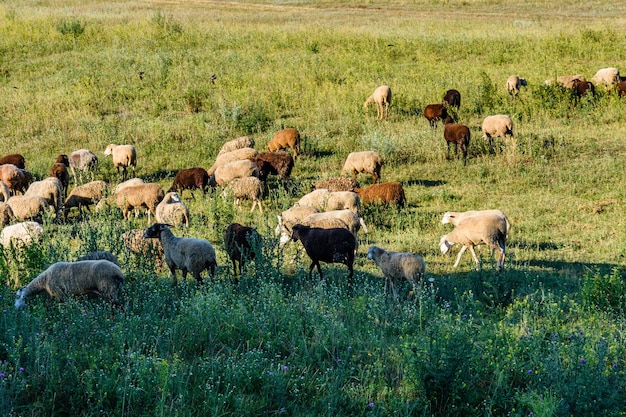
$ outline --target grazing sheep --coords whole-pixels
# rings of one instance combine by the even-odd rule
[[[448,117],[448,113],[446,107],[442,104],[428,104],[425,108],[423,113],[425,118],[429,121],[431,127],[435,128],[439,120],[444,120]]]
[[[214,276],[216,266],[217,266],[215,250],[211,244],[205,240],[194,238],[183,238],[175,237],[167,225],[160,223],[156,223],[145,230],[144,237],[149,238],[157,238],[160,240],[164,250],[165,262],[169,267],[173,280],[173,285],[177,286],[176,272],[177,268],[181,270],[183,279],[186,279],[187,273],[192,273],[197,282],[201,284],[202,280],[201,274],[204,270],[208,270],[211,278]]]
[[[218,154],[219,155],[239,149],[244,148],[253,148],[255,144],[255,140],[251,137],[247,136],[243,136],[227,142],[223,144]]]
[[[295,204],[299,206],[310,206],[322,211],[338,210],[349,209],[355,213],[359,212],[361,202],[359,197],[355,192],[349,191],[344,191],[332,192],[326,189],[317,189],[300,198]]]
[[[493,116],[488,116],[484,119],[482,124],[483,138],[488,141],[491,149],[493,149],[493,137],[500,137],[504,138],[507,135],[513,136],[513,122],[510,116],[506,115],[491,115]]]
[[[616,90],[619,96],[621,97],[626,96],[626,81],[620,81],[620,82],[616,84]]]
[[[77,207],[82,214],[83,209],[97,203],[104,198],[109,187],[109,186],[105,181],[97,180],[85,184],[74,187],[71,191],[62,207],[64,216],[66,219],[71,208]]]
[[[113,194],[117,194],[123,190],[127,187],[138,185],[145,184],[144,180],[140,178],[132,178],[120,183],[113,188],[112,193]]]
[[[274,135],[272,139],[267,146],[267,151],[272,152],[280,150],[290,148],[293,152],[293,158],[296,159],[300,150],[300,134],[297,129],[291,128],[285,128]]]
[[[323,278],[320,262],[331,263],[344,263],[349,269],[348,279],[353,278],[353,266],[357,245],[357,239],[351,232],[344,228],[321,229],[297,224],[292,228],[292,237],[293,241],[301,241],[308,255],[312,261],[309,271],[309,279],[312,279],[312,270],[316,265],[321,279]]]
[[[457,267],[463,254],[468,247],[476,263],[477,270],[481,270],[481,263],[474,250],[474,247],[483,244],[489,245],[492,249],[499,252],[498,256],[497,269],[501,270],[504,264],[507,233],[507,223],[500,215],[487,214],[466,218],[459,222],[453,231],[443,236],[439,242],[440,249],[443,254],[447,253],[450,247],[456,243],[463,245],[460,251],[453,267]]]
[[[460,108],[461,100],[461,96],[459,91],[455,89],[449,89],[451,90],[447,90],[443,98],[442,103],[445,107],[445,105],[458,109]]]
[[[515,99],[519,93],[521,86],[527,86],[527,80],[516,75],[512,75],[507,79],[506,86],[507,90],[511,98],[511,99]]]
[[[453,121],[449,116],[446,120],[444,128],[444,138],[447,144],[447,159],[450,160],[450,145],[454,143],[455,154],[458,158],[458,147],[460,146],[463,157],[463,164],[466,165],[467,156],[470,139],[470,129],[465,125],[451,122]]]
[[[360,197],[361,201],[364,205],[373,204],[382,204],[386,206],[390,204],[390,203],[395,205],[399,208],[403,208],[406,203],[405,193],[402,184],[398,182],[386,182],[388,183],[373,184],[365,188],[355,188],[354,191]]]
[[[556,83],[561,85],[569,89],[571,89],[573,85],[574,80],[577,80],[586,81],[584,75],[580,74],[576,74],[574,75],[558,76],[556,79]],[[552,84],[552,80],[546,80],[546,84],[548,85]]]
[[[2,181],[0,181],[0,201],[2,201],[6,202],[10,197],[10,191],[8,185]]]
[[[183,196],[183,191],[187,189],[190,190],[198,189],[202,190],[203,194],[206,194],[209,183],[209,174],[204,168],[198,167],[183,169],[178,171],[168,192],[176,191],[179,192],[181,197]],[[194,197],[192,192],[191,195]]]
[[[133,175],[135,173],[137,160],[135,147],[131,145],[123,145],[109,144],[104,152],[105,157],[111,155],[112,155],[113,163],[116,168],[119,176],[120,168],[122,168],[122,179],[126,180],[126,171],[128,167],[132,167],[133,171]]]
[[[4,227],[10,223],[15,217],[11,208],[8,204],[4,202],[0,202],[0,227]]]
[[[70,166],[69,158],[68,155],[64,154],[60,154],[56,157],[55,162],[56,163],[61,163],[68,167]]]
[[[287,235],[294,225],[302,222],[308,215],[319,212],[319,210],[310,206],[294,206],[277,215],[278,220],[278,224],[275,229],[275,235],[277,236],[281,235],[281,231],[286,237],[285,242],[283,242],[281,237],[281,245],[291,238],[290,234]]]
[[[334,178],[328,178],[328,179],[316,182],[312,187],[313,190],[318,189],[327,189],[332,192],[339,191],[354,191],[355,188],[359,188],[360,186],[357,180],[353,178],[343,177],[336,177]]]
[[[269,174],[280,176],[284,181],[288,183],[290,179],[291,172],[294,166],[294,161],[292,157],[289,153],[282,151],[275,152],[263,152],[258,154],[254,157],[248,159],[256,164],[259,170],[259,179],[265,182]]]
[[[25,305],[27,300],[40,293],[46,292],[51,297],[63,300],[70,296],[83,296],[91,293],[99,296],[109,302],[111,306],[122,307],[118,297],[124,283],[124,274],[116,264],[107,260],[86,260],[74,262],[57,262],[44,271],[23,288],[17,291],[17,297],[14,308],[19,309]]]
[[[148,221],[150,224],[150,215],[152,214],[156,217],[156,206],[163,200],[165,193],[158,183],[145,183],[138,185],[126,187],[121,191],[114,195],[115,203],[118,208],[122,208],[124,219],[130,220],[130,216],[131,210],[135,209],[144,208],[148,209]]]
[[[156,207],[155,216],[156,222],[168,224],[176,226],[183,223],[189,228],[189,210],[181,201],[179,195],[175,192],[168,192]]]
[[[16,247],[24,245],[29,245],[32,243],[41,239],[44,233],[44,229],[39,223],[31,221],[17,223],[4,227],[0,233],[0,244],[6,248],[13,246]]]
[[[57,216],[61,207],[63,195],[63,186],[60,180],[55,177],[48,177],[43,180],[34,182],[28,188],[24,195],[29,196],[37,196],[45,199],[49,206],[53,207]]]
[[[61,183],[63,192],[64,194],[67,189],[69,185],[70,177],[68,169],[68,166],[63,163],[55,162],[51,167],[49,171],[49,177],[53,177],[58,178]]]
[[[119,266],[119,262],[117,257],[109,251],[100,250],[102,251],[93,251],[85,254],[79,257],[76,261],[93,260],[106,260],[115,264]]]
[[[30,220],[42,223],[44,214],[48,210],[49,206],[46,200],[41,197],[33,195],[20,195],[12,197],[6,202],[11,208],[16,219],[20,221],[26,221]]]
[[[364,104],[364,108],[366,111],[370,104],[375,103],[377,108],[377,119],[388,119],[388,110],[391,103],[392,97],[392,92],[390,87],[386,85],[383,85],[376,88],[372,95],[370,95]]]
[[[15,195],[17,191],[18,191],[24,188],[24,184],[28,183],[25,173],[26,171],[17,167],[16,165],[10,164],[0,165],[0,181],[8,186],[10,195]]]
[[[385,289],[385,293],[387,293],[387,284],[390,284],[395,299],[399,298],[398,297],[395,284],[396,281],[405,280],[409,282],[412,286],[414,291],[416,291],[418,282],[424,277],[425,271],[425,263],[423,258],[419,255],[409,252],[398,252],[388,251],[376,246],[371,246],[368,251],[367,258],[374,261],[380,268],[386,280]]]
[[[574,80],[572,83],[572,89],[576,98],[580,98],[588,94],[595,95],[595,87],[591,82],[579,80]]]
[[[261,181],[257,177],[249,176],[251,177],[237,178],[233,179],[227,186],[225,192],[232,192],[234,199],[234,204],[239,207],[241,199],[247,199],[252,201],[252,207],[250,211],[254,211],[254,208],[258,205],[260,214],[264,212],[263,211],[261,200],[263,195],[263,189]]]
[[[442,220],[442,224],[446,224],[450,223],[456,226],[463,220],[467,218],[474,217],[478,217],[488,215],[494,215],[503,218],[506,224],[506,232],[508,236],[510,229],[511,225],[508,217],[503,211],[496,209],[490,210],[474,210],[462,212],[453,212],[449,211],[444,213]]]
[[[17,167],[21,169],[25,169],[25,159],[23,155],[19,154],[11,154],[0,158],[0,165],[9,164],[15,165]]]
[[[299,224],[311,227],[324,229],[337,228],[343,228],[348,230],[356,237],[361,228],[368,234],[368,229],[364,221],[361,217],[350,210],[336,210],[319,213],[317,212],[311,212],[305,216],[305,210],[296,216],[297,211],[292,211],[297,208],[295,206],[278,216],[278,224],[275,230],[275,234],[280,236],[279,242],[281,246],[285,245],[291,238],[290,231],[295,224]],[[301,206],[303,208],[308,206]]]
[[[237,276],[236,262],[239,264],[239,276],[245,268],[245,262],[255,260],[256,256],[256,250],[259,250],[262,243],[261,238],[256,229],[252,227],[244,226],[238,223],[230,223],[224,231],[224,247],[232,262],[233,266],[233,275]]]
[[[235,161],[244,160],[255,157],[258,153],[258,151],[252,148],[241,148],[235,150],[218,155],[212,167],[207,170],[208,175],[213,175],[218,167],[227,163]]]
[[[155,263],[160,267],[162,264],[164,257],[164,251],[160,240],[153,239],[144,237],[145,229],[132,229],[132,230],[122,233],[120,238],[126,248],[132,253],[143,256],[155,256]]]
[[[591,78],[591,82],[597,86],[601,84],[608,86],[612,86],[620,81],[620,73],[618,68],[603,68],[598,70],[595,75]]]
[[[253,176],[258,178],[259,174],[259,168],[255,163],[248,159],[244,159],[230,162],[220,166],[215,170],[214,177],[214,181],[220,186],[224,187],[229,183],[236,178],[244,178]]]
[[[79,176],[82,183],[82,174],[86,171],[90,171],[94,169],[98,162],[98,158],[94,153],[89,150],[85,149],[81,149],[75,151],[70,154],[69,158],[69,164],[70,170],[74,179],[75,184],[78,184],[78,178]],[[92,177],[93,180],[93,174]]]
[[[371,174],[374,179],[373,183],[377,183],[380,178],[380,173],[383,163],[383,161],[379,154],[373,151],[362,151],[358,152],[351,152],[347,157],[341,172],[341,176],[345,176],[347,174],[352,174],[353,178],[356,179],[358,173],[364,173]]]

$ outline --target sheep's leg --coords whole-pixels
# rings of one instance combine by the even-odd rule
[[[460,261],[461,258],[463,254],[467,248],[467,246],[463,246],[459,252],[456,260],[453,266],[454,267],[456,268],[459,265]]]
[[[476,269],[479,271],[481,268],[481,263],[476,254],[473,246],[470,246],[469,248],[474,260],[476,264]]]
[[[171,266],[169,266],[170,272],[172,276],[173,280],[173,286],[176,287],[177,285],[176,271],[175,267]]]

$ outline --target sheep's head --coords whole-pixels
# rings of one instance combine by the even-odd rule
[[[375,246],[371,246],[368,250],[367,259],[372,260],[374,260],[378,255],[380,253],[381,249]]]
[[[451,222],[450,219],[453,217],[450,212],[445,212],[442,219],[442,224],[447,224]]]
[[[109,144],[105,150],[104,153],[105,156],[107,156],[111,155],[113,151],[116,146],[115,144]]]
[[[442,254],[446,254],[451,246],[453,245],[453,243],[448,241],[447,239],[447,235],[441,238],[439,246],[442,253]]]
[[[146,238],[160,238],[161,232],[169,229],[167,224],[159,223],[155,223],[144,231],[143,237]]]
[[[25,298],[24,290],[23,288],[19,290],[18,290],[16,294],[15,307],[17,309],[19,309],[26,305]]]

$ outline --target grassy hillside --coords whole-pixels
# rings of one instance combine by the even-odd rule
[[[173,290],[166,269],[158,270],[151,260],[129,254],[118,238],[123,231],[148,226],[143,215],[126,223],[118,211],[71,215],[66,221],[46,220],[44,242],[27,249],[0,251],[0,274],[6,284],[0,292],[0,415],[8,415],[424,415],[513,415],[518,416],[623,415],[626,360],[624,349],[624,256],[626,251],[623,174],[626,170],[626,101],[599,86],[595,95],[577,100],[569,91],[543,83],[560,75],[582,73],[589,79],[602,67],[618,67],[625,73],[624,6],[618,2],[378,1],[255,2],[189,1],[5,1],[0,5],[0,155],[22,153],[35,179],[44,178],[57,155],[88,147],[101,158],[95,177],[116,184],[120,179],[103,152],[108,143],[132,143],[138,150],[137,176],[169,188],[178,169],[211,166],[223,142],[244,135],[254,136],[259,150],[283,127],[297,127],[303,138],[303,156],[296,161],[291,191],[270,179],[264,214],[249,213],[249,201],[239,210],[219,192],[184,197],[192,216],[190,229],[175,229],[176,235],[206,238],[216,247],[220,267],[215,281],[201,287],[190,281]],[[342,265],[322,265],[328,281],[307,278],[309,259],[293,245],[281,253],[273,232],[277,217],[319,179],[338,176],[349,151],[376,150],[384,157],[383,180],[403,182],[409,206],[401,211],[369,206],[363,214],[371,233],[361,234],[354,288],[348,288]],[[58,260],[71,260],[95,248],[116,252],[127,278],[124,293],[126,312],[112,317],[101,300],[72,300],[56,304],[35,298],[24,311],[13,311],[13,292]],[[485,269],[476,273],[470,254],[453,270],[454,256],[439,253],[438,239],[451,229],[439,223],[444,212],[490,208],[504,209],[512,221],[504,273],[497,273],[487,247],[479,250]],[[384,294],[380,271],[364,254],[370,244],[424,255],[428,277],[416,295],[403,286],[399,302]],[[457,119],[470,127],[472,136],[467,167],[459,160],[447,160],[442,124],[432,129],[421,113],[426,104],[438,103],[450,87],[463,95]],[[257,227],[265,239],[261,258],[237,287],[222,242],[222,230],[232,221]],[[492,153],[482,139],[481,122],[489,114],[510,114],[516,135]],[[388,121],[376,121],[374,108],[365,113],[362,102],[381,84],[391,85],[393,98]],[[510,100],[504,84],[511,73],[529,80],[517,100]]]

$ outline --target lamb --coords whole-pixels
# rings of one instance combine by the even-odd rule
[[[240,160],[246,160],[255,157],[258,153],[258,151],[252,148],[241,148],[236,150],[235,150],[218,155],[214,163],[207,171],[208,175],[213,175],[218,167],[227,163]]]
[[[296,205],[303,206],[310,206],[322,211],[338,210],[349,209],[355,213],[359,212],[361,202],[359,197],[355,192],[349,191],[330,192],[328,189],[319,189],[311,192],[300,198],[296,203]]]
[[[449,211],[444,213],[442,220],[442,224],[446,224],[450,223],[456,226],[463,220],[470,217],[477,217],[487,215],[494,215],[503,218],[506,224],[506,234],[508,235],[511,227],[509,218],[503,211],[496,209],[491,210],[474,210],[462,212],[453,212]]]
[[[68,215],[71,208],[77,207],[82,214],[83,207],[88,208],[92,205],[97,203],[104,198],[109,187],[109,185],[104,181],[100,180],[96,180],[73,188],[62,207],[64,217],[67,218]]]
[[[395,299],[397,300],[398,297],[395,285],[396,281],[404,280],[408,281],[416,292],[418,283],[424,277],[425,271],[425,264],[424,260],[420,255],[409,252],[398,252],[388,251],[382,248],[375,246],[371,246],[368,251],[367,258],[374,261],[380,268],[386,280],[385,289],[385,294],[387,291],[387,284],[390,284]]]
[[[486,214],[467,218],[458,223],[453,231],[443,236],[439,242],[440,249],[443,254],[447,253],[450,247],[457,243],[464,245],[460,251],[453,267],[457,267],[463,254],[468,247],[476,264],[477,270],[481,270],[481,263],[474,250],[474,247],[483,244],[489,245],[494,251],[498,251],[497,269],[501,270],[504,264],[507,233],[507,223],[500,215]]]
[[[86,260],[74,262],[57,262],[44,271],[23,288],[17,291],[17,297],[15,303],[15,309],[23,308],[27,300],[40,293],[46,292],[51,297],[63,300],[70,296],[82,296],[90,293],[98,295],[109,302],[111,306],[122,307],[119,296],[124,283],[124,275],[119,266],[107,260]]]
[[[78,177],[79,175],[82,183],[82,173],[86,171],[90,171],[94,169],[98,162],[98,158],[94,153],[87,149],[80,149],[71,153],[69,157],[69,164],[70,170],[74,179],[75,184],[78,184]]]
[[[45,199],[49,206],[53,207],[57,216],[61,207],[63,195],[63,186],[60,180],[55,177],[48,177],[41,181],[33,182],[29,187],[24,195],[29,196],[37,196]]]
[[[128,186],[118,193],[114,195],[115,203],[118,208],[122,208],[124,220],[130,220],[130,216],[131,210],[135,209],[144,208],[148,209],[148,222],[150,222],[150,215],[152,214],[156,217],[156,206],[163,200],[165,193],[158,183],[146,183],[133,186]]]
[[[164,223],[174,225],[185,224],[185,226],[189,227],[189,210],[181,201],[179,195],[175,192],[168,192],[156,207],[155,218],[158,223]]]
[[[227,186],[225,192],[232,192],[234,199],[234,204],[239,207],[241,199],[248,199],[253,201],[251,210],[251,213],[258,204],[259,213],[263,213],[261,201],[263,194],[263,190],[261,182],[257,177],[251,176],[249,177],[233,179]]]
[[[144,237],[149,238],[159,238],[164,249],[165,261],[169,268],[172,276],[174,286],[177,286],[176,272],[177,268],[181,270],[183,279],[186,279],[187,273],[191,272],[198,283],[202,284],[201,272],[208,269],[211,279],[214,275],[216,266],[217,266],[215,250],[211,244],[205,240],[194,238],[183,238],[175,237],[167,225],[160,223],[155,223],[144,231]]]
[[[0,202],[0,227],[4,227],[10,223],[15,217],[11,208],[8,204],[4,202]]]
[[[456,107],[454,108],[458,109],[460,108],[461,100],[461,96],[458,90],[454,89],[449,89],[451,90],[447,90],[442,100],[442,104],[445,106]]]
[[[348,230],[356,237],[361,228],[368,234],[368,229],[364,221],[361,217],[350,210],[336,210],[319,213],[315,211],[305,215],[305,211],[298,213],[295,206],[278,216],[278,224],[275,230],[275,234],[281,236],[279,242],[280,246],[284,246],[290,239],[290,231],[295,224],[299,224],[312,227],[325,229],[336,228],[343,228]],[[306,206],[300,207],[305,209]]]
[[[618,68],[603,68],[598,70],[595,75],[591,78],[591,82],[597,86],[601,84],[608,86],[612,86],[620,81],[620,73]]]
[[[425,118],[429,121],[431,127],[435,128],[439,120],[444,120],[448,117],[448,113],[446,107],[442,104],[428,104],[425,108],[423,113]]]
[[[294,161],[291,155],[284,151],[278,151],[276,152],[263,152],[258,154],[254,157],[248,159],[256,164],[259,170],[259,179],[264,182],[270,174],[279,176],[287,183],[289,182],[291,173],[294,166]]]
[[[444,128],[444,138],[447,144],[447,159],[450,160],[450,145],[454,143],[455,153],[458,157],[458,147],[460,146],[463,157],[463,164],[466,165],[467,156],[470,139],[470,129],[465,125],[457,123],[452,123],[451,118],[447,117]]]
[[[237,276],[236,262],[239,264],[239,276],[245,268],[245,261],[255,260],[256,256],[256,251],[258,251],[262,245],[261,238],[256,229],[252,227],[244,226],[238,223],[230,223],[224,231],[224,247],[232,262],[233,266],[233,275]]]
[[[500,137],[504,138],[507,135],[513,136],[513,122],[510,116],[506,115],[491,115],[493,116],[488,116],[484,119],[482,124],[483,138],[489,141],[490,148],[493,149],[493,144],[492,137]]]
[[[388,110],[391,103],[392,97],[392,92],[390,87],[386,85],[383,85],[376,88],[372,95],[370,95],[364,104],[364,108],[366,111],[370,104],[375,103],[377,108],[377,119],[381,120],[388,118]]]
[[[20,221],[26,221],[30,220],[42,223],[45,212],[48,210],[49,206],[45,199],[41,197],[32,195],[20,195],[9,198],[7,203],[11,208],[16,219]]]
[[[27,181],[25,174],[26,171],[19,168],[15,165],[11,164],[0,165],[0,181],[7,185],[11,195],[15,195],[17,191],[21,190],[24,186]]]
[[[360,197],[361,201],[364,205],[373,204],[382,204],[386,206],[393,203],[398,208],[403,208],[406,203],[406,199],[404,190],[402,184],[398,182],[386,182],[388,183],[373,184],[365,188],[355,188],[354,191]]]
[[[25,159],[23,155],[19,154],[11,154],[0,158],[0,165],[9,164],[15,165],[17,167],[21,169],[25,169]]]
[[[380,178],[380,173],[383,163],[383,161],[379,154],[373,151],[362,151],[358,152],[352,152],[347,157],[341,172],[341,176],[345,176],[345,174],[351,173],[354,179],[356,179],[358,173],[364,173],[371,174],[374,178],[374,183],[377,183]]]
[[[108,251],[101,250],[99,251],[93,251],[85,254],[81,256],[77,259],[78,261],[91,260],[106,260],[115,264],[119,266],[119,261],[115,255]]]
[[[25,245],[26,246],[31,244],[34,242],[41,240],[44,233],[44,229],[39,223],[32,221],[26,221],[7,226],[4,227],[0,233],[0,244],[6,248],[8,248],[12,246],[17,247]]]
[[[255,140],[251,137],[247,136],[243,136],[227,142],[223,144],[218,154],[219,155],[239,149],[244,148],[253,148],[255,144]]]
[[[176,191],[180,193],[181,198],[185,189],[191,190],[198,189],[202,190],[203,194],[206,194],[209,183],[209,174],[204,168],[198,167],[183,169],[178,171],[168,192]],[[194,197],[192,192],[192,197]]]
[[[313,184],[312,189],[327,189],[332,192],[337,191],[354,191],[355,188],[359,188],[360,186],[357,180],[353,178],[343,177],[337,177],[333,178],[329,178],[325,180],[319,181]]]
[[[316,265],[321,279],[324,280],[321,268],[320,262],[331,263],[344,263],[349,269],[348,279],[350,280],[353,276],[353,266],[357,245],[357,238],[345,228],[320,229],[298,224],[292,228],[292,240],[296,241],[300,240],[312,261],[309,271],[309,279],[312,279],[312,270]]]
[[[297,129],[291,128],[285,128],[274,135],[272,139],[267,146],[267,151],[272,152],[280,150],[290,148],[293,152],[293,158],[296,159],[300,150],[300,134]]]
[[[112,155],[113,163],[116,168],[119,176],[120,168],[122,168],[122,179],[126,180],[126,172],[128,167],[132,167],[133,171],[133,175],[135,173],[137,160],[135,147],[131,145],[123,145],[109,144],[104,152],[105,157],[111,155]]]
[[[521,86],[527,86],[527,80],[516,75],[512,75],[507,79],[506,86],[507,90],[511,98],[511,99],[515,99],[519,93]]]
[[[220,166],[215,170],[214,177],[215,182],[224,188],[229,183],[236,178],[244,178],[252,176],[259,178],[259,168],[255,163],[247,159],[243,160],[239,160],[230,162]]]

